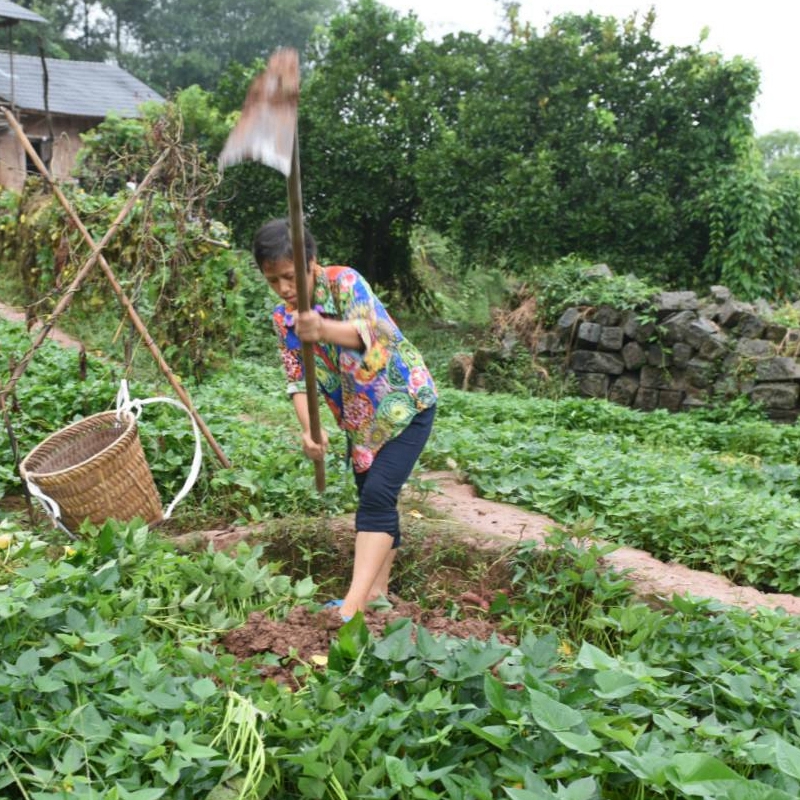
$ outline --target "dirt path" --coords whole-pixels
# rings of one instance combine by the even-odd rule
[[[64,347],[80,350],[82,346],[81,342],[65,333],[57,328],[54,328],[49,332],[48,337]],[[26,316],[24,310],[10,306],[0,302],[0,317],[10,321],[26,324]],[[36,333],[41,327],[41,323],[37,323],[32,330]]]
[[[725,578],[710,573],[693,570],[679,564],[662,562],[643,551],[628,547],[620,547],[604,559],[619,570],[628,570],[638,594],[644,597],[669,599],[674,595],[716,599],[726,604],[749,608],[766,607],[774,609],[781,608],[791,614],[800,614],[800,597],[786,594],[768,594],[749,587],[736,586]],[[427,473],[424,478],[435,483],[441,493],[432,494],[426,499],[428,504],[483,536],[505,541],[533,540],[544,543],[548,530],[554,523],[549,518],[528,512],[513,506],[478,498],[473,487],[460,481],[451,472]]]

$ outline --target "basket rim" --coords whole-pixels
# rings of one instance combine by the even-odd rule
[[[76,421],[48,436],[28,453],[19,466],[21,476],[27,480],[34,480],[38,477],[57,477],[72,472],[90,462],[99,458],[106,453],[119,445],[120,440],[136,428],[136,417],[130,410],[122,409],[118,411],[114,410],[97,413]],[[114,441],[84,460],[61,469],[46,472],[29,470],[26,465],[29,460],[51,443],[66,436],[76,428],[85,427],[88,422],[107,417],[112,417],[124,423],[125,427]]]

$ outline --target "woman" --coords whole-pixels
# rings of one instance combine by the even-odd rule
[[[302,429],[303,450],[310,459],[323,460],[329,442],[324,430],[318,444],[311,437],[302,355],[302,342],[313,343],[317,383],[340,428],[345,430],[359,498],[356,516],[355,556],[350,586],[343,600],[332,601],[346,621],[372,601],[388,594],[390,572],[401,538],[397,505],[401,488],[409,476],[429,436],[434,418],[437,395],[435,384],[418,350],[405,338],[365,279],[353,268],[340,266],[322,267],[317,262],[316,242],[308,230],[304,230],[308,294],[312,311],[297,313],[297,290],[289,219],[272,219],[256,232],[253,250],[257,266],[281,301],[272,313],[293,405]]]

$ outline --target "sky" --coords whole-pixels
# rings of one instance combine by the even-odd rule
[[[708,37],[701,47],[704,52],[719,52],[727,59],[742,56],[755,62],[761,73],[761,89],[753,107],[752,117],[757,136],[776,130],[800,131],[800,49],[797,38],[800,27],[800,4],[795,0],[762,0],[755,2],[740,0],[560,0],[520,0],[520,18],[541,32],[553,18],[565,13],[588,13],[625,19],[636,11],[642,17],[650,7],[655,7],[654,37],[664,46],[698,44],[702,30],[708,28]],[[380,0],[383,4],[404,13],[412,11],[425,26],[427,37],[434,38],[461,30],[494,36],[503,20],[501,0]]]

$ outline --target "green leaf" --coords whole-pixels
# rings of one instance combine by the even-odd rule
[[[104,643],[113,642],[117,637],[116,632],[109,630],[96,630],[94,631],[85,631],[82,636],[84,643],[88,646],[98,646]]]
[[[426,661],[434,663],[444,661],[449,655],[446,643],[440,638],[434,638],[430,632],[423,626],[417,626],[417,649],[418,657]]]
[[[306,577],[295,583],[293,588],[295,597],[299,599],[307,599],[313,596],[317,588],[317,586],[311,576],[306,576]]]
[[[86,753],[83,746],[73,742],[64,750],[60,758],[54,758],[53,760],[59,773],[63,775],[72,775],[78,773],[81,769],[85,762]]]
[[[63,597],[59,596],[42,599],[35,601],[29,604],[27,608],[27,612],[30,617],[34,619],[44,619],[61,614],[64,610]]]
[[[576,666],[600,671],[609,670],[615,670],[619,668],[618,661],[590,643],[584,642],[575,660]]]
[[[447,660],[439,666],[439,673],[443,679],[455,681],[463,681],[469,678],[482,675],[510,652],[510,647],[498,644],[495,639],[487,642],[481,642],[474,640],[466,640],[468,641]]]
[[[600,796],[598,787],[595,779],[590,776],[585,778],[580,778],[570,783],[564,788],[558,790],[557,795],[558,800],[593,800]]]
[[[535,791],[508,787],[503,787],[503,790],[511,800],[558,800],[558,796],[545,787],[544,790],[540,788]]]
[[[213,758],[220,755],[218,751],[210,747],[194,742],[191,737],[186,736],[176,740],[176,745],[182,755],[191,760],[206,759]]]
[[[739,775],[720,760],[707,754],[680,753],[675,755],[666,771],[667,775],[684,786],[691,784],[709,781],[732,780],[740,779]]]
[[[95,743],[104,742],[112,738],[113,730],[111,724],[103,717],[94,704],[89,703],[75,709],[70,716],[74,731],[85,740]]]
[[[596,753],[603,745],[602,740],[592,734],[582,734],[562,730],[558,731],[551,731],[552,735],[556,737],[559,741],[573,751],[588,755]]]
[[[9,673],[19,676],[31,676],[38,672],[40,667],[40,660],[37,651],[33,649],[29,649],[22,652],[17,659],[13,668],[9,668]]]
[[[201,678],[190,685],[190,690],[194,696],[201,700],[206,700],[212,697],[219,692],[219,690],[214,682],[209,678]]]
[[[668,758],[656,753],[648,753],[638,754],[627,751],[606,751],[605,754],[614,762],[641,780],[659,787],[665,784],[664,772],[671,762]]]
[[[143,692],[143,696],[158,709],[171,710],[176,710],[182,708],[185,704],[186,700],[182,692],[170,693],[159,690]]]
[[[781,737],[776,737],[775,746],[775,758],[777,767],[785,774],[800,781],[800,748],[790,744]]]
[[[568,706],[555,700],[543,693],[529,688],[527,694],[530,704],[530,710],[533,717],[540,726],[552,732],[559,731],[567,731],[582,724],[584,720],[581,714]]]
[[[409,621],[385,637],[377,641],[374,648],[374,656],[381,660],[393,662],[404,662],[416,654],[416,647],[412,638],[414,631],[413,625]]]
[[[597,672],[594,676],[594,681],[598,687],[597,696],[609,699],[617,699],[628,696],[633,693],[643,685],[635,678],[623,672],[607,671]]]
[[[119,800],[158,800],[163,797],[167,789],[165,788],[147,788],[130,791],[124,788],[125,787],[118,783],[115,786],[119,794]]]
[[[152,764],[152,769],[156,772],[169,784],[174,786],[180,780],[181,770],[187,764],[173,752],[166,763],[163,759],[156,760]]]
[[[35,686],[36,690],[44,694],[56,692],[65,688],[67,684],[62,680],[54,679],[47,675],[38,675],[33,678],[33,685]]]
[[[491,673],[487,673],[484,678],[484,694],[491,707],[502,714],[507,719],[511,719],[519,716],[519,691],[510,689],[494,677]]]
[[[416,782],[414,774],[410,771],[406,765],[405,760],[387,754],[385,757],[386,771],[392,785],[397,786],[413,787]]]
[[[479,726],[470,722],[464,722],[463,727],[473,733],[480,738],[488,742],[497,748],[503,750],[507,748],[510,742],[514,740],[516,733],[514,730],[506,726],[495,725],[489,726]]]

